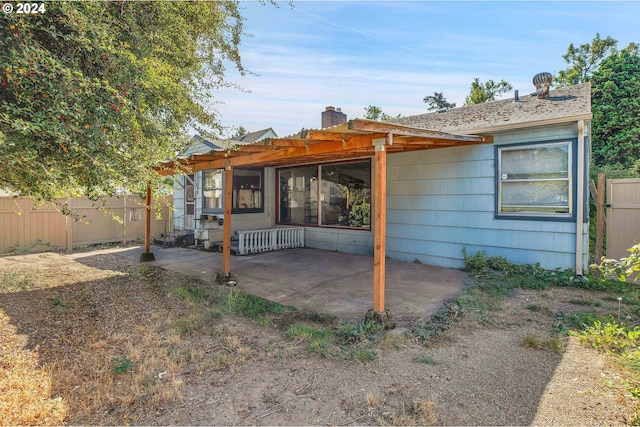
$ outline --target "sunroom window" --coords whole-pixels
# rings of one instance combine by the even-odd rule
[[[497,212],[498,216],[571,217],[572,212],[572,145],[570,140],[561,142],[497,147],[498,163],[498,195]]]
[[[371,203],[371,163],[369,159],[360,161],[315,165],[292,168],[286,168],[278,170],[279,190],[279,224],[293,224],[370,229]]]

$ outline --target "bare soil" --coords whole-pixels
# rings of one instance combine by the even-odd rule
[[[583,347],[576,338],[563,338],[564,350],[560,352],[523,346],[524,337],[552,338],[558,326],[557,314],[584,311],[614,313],[619,302],[605,292],[555,286],[543,291],[519,290],[483,316],[467,315],[458,319],[443,336],[426,344],[407,337],[404,330],[393,330],[377,347],[377,358],[367,363],[339,355],[325,357],[307,350],[305,343],[288,338],[276,316],[259,322],[237,315],[215,313],[212,306],[187,301],[175,290],[192,284],[195,279],[138,264],[112,254],[97,251],[65,255],[51,253],[0,257],[0,403],[0,424],[187,425],[628,425],[633,406],[624,383],[630,375],[594,349]],[[33,387],[34,403],[42,408],[39,414],[18,401],[15,382],[3,380],[17,374],[17,360],[38,360],[22,372],[19,384]]]

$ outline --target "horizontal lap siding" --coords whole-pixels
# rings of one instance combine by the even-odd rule
[[[334,228],[307,227],[305,231],[305,247],[327,250],[365,255],[373,255],[373,233],[368,231]]]
[[[566,222],[515,220],[494,220],[495,192],[495,162],[493,145],[482,145],[432,150],[392,155],[388,157],[387,214],[387,254],[390,258],[458,268],[463,265],[463,247],[471,254],[481,250],[490,255],[499,255],[517,263],[539,263],[546,268],[573,268],[575,264],[575,224]],[[576,137],[575,125],[565,125],[536,131],[514,132],[495,136],[496,144],[539,141]]]

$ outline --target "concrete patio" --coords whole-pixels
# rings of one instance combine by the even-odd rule
[[[343,320],[363,319],[366,311],[373,307],[373,257],[304,248],[300,248],[243,256],[234,256],[231,260],[231,271],[237,275],[237,288],[272,301],[335,316]],[[459,295],[467,285],[467,274],[458,270],[420,264],[386,260],[386,307],[394,314],[399,326],[404,326],[428,317],[440,308],[444,302]],[[222,254],[183,248],[165,248],[151,246],[156,260],[148,263],[168,270],[199,277],[213,283],[217,272],[222,271]],[[116,254],[138,261],[143,247],[112,249]]]

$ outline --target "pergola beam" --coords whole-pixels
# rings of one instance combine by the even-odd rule
[[[449,133],[415,128],[384,122],[361,119],[349,120],[349,129],[353,130],[386,133],[392,133],[396,138],[400,136],[414,136],[424,138],[446,140],[475,142],[480,143],[493,141],[486,140],[484,136],[466,135],[453,134]]]

